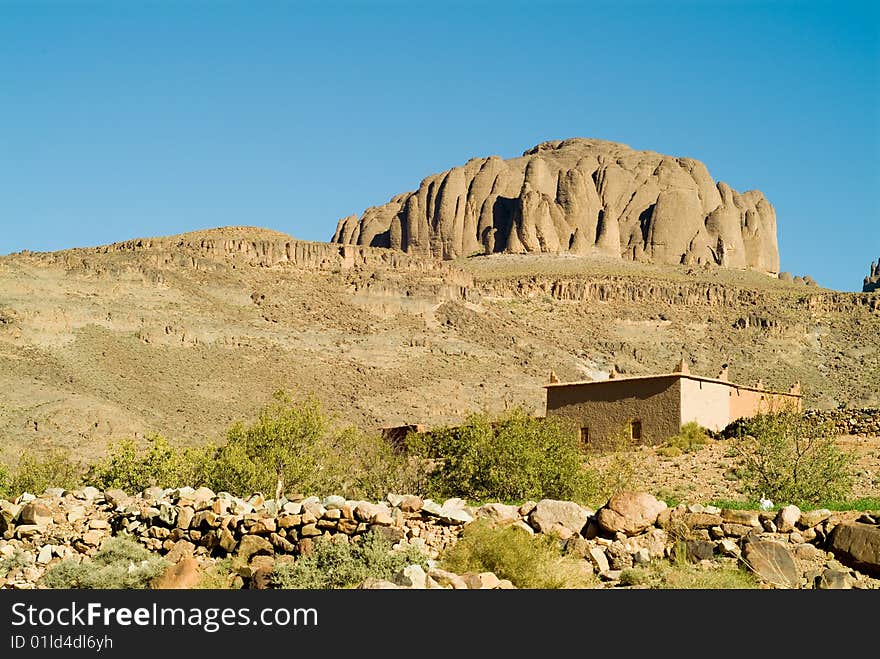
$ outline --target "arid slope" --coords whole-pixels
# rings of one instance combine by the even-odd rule
[[[276,389],[316,394],[339,419],[368,428],[418,422],[433,424],[458,421],[470,411],[520,405],[542,414],[545,384],[552,369],[562,380],[604,376],[612,366],[629,373],[666,372],[683,356],[693,372],[715,375],[722,362],[729,362],[731,379],[785,388],[799,378],[809,406],[863,405],[880,403],[880,295],[835,292],[783,282],[758,273],[708,266],[655,266],[584,256],[498,255],[445,262],[378,248],[296,241],[285,234],[247,227],[228,227],[204,232],[44,254],[20,253],[0,258],[0,457],[13,461],[25,451],[65,445],[87,458],[101,454],[109,441],[158,431],[185,443],[218,440],[231,421],[251,417]]]

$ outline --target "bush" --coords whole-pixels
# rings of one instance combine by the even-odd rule
[[[499,579],[509,579],[517,588],[538,589],[554,589],[586,587],[593,584],[592,575],[586,576],[581,569],[583,561],[563,556],[557,539],[547,535],[533,535],[524,530],[511,525],[497,526],[486,520],[478,520],[467,525],[458,541],[443,552],[440,558],[440,563],[444,569],[460,574],[468,572],[493,572]]]
[[[431,464],[425,482],[425,494],[437,498],[459,496],[477,500],[521,501],[527,499],[549,498],[582,500],[587,493],[589,485],[575,431],[563,421],[554,418],[536,419],[520,409],[514,409],[493,422],[484,414],[472,414],[459,427],[444,427],[421,434],[411,434],[407,440],[408,449]]]
[[[708,568],[690,563],[679,553],[670,560],[656,560],[647,565],[625,569],[620,576],[621,584],[628,586],[640,586],[652,589],[688,589],[709,590],[732,589],[755,589],[759,587],[756,578],[750,572],[735,564],[714,564]]]
[[[733,441],[733,447],[737,455],[737,472],[741,477],[746,493],[757,499],[767,497],[778,504],[789,503],[801,506],[814,506],[824,502],[846,499],[851,489],[853,454],[844,451],[838,446],[833,428],[829,423],[819,424],[793,412],[776,412],[757,415],[738,424],[738,435]]]
[[[274,497],[286,492],[301,494],[320,494],[331,492],[350,497],[380,498],[389,492],[407,484],[406,458],[395,454],[387,442],[378,437],[366,436],[353,427],[335,429],[313,397],[295,405],[284,392],[277,392],[272,403],[262,409],[256,421],[249,425],[237,423],[227,431],[227,440],[205,464],[201,479],[214,490],[223,490],[243,495],[259,491]]]
[[[90,466],[85,479],[87,483],[101,489],[118,488],[130,493],[138,493],[151,486],[167,488],[193,484],[200,480],[205,465],[212,453],[212,447],[200,449],[175,449],[163,436],[157,434],[147,437],[149,446],[145,453],[141,453],[133,440],[127,439],[121,441],[113,447],[106,459]]]
[[[21,549],[22,548],[16,547],[11,555],[4,558],[0,558],[0,577],[4,577],[10,572],[16,569],[28,567],[34,564],[34,555]]]
[[[389,579],[402,568],[412,564],[418,564],[424,569],[428,568],[427,558],[417,547],[409,546],[405,551],[393,550],[390,542],[382,536],[371,531],[362,537],[348,542],[341,542],[322,537],[315,542],[313,552],[294,561],[276,564],[272,574],[277,587],[288,589],[334,589],[354,587],[368,578]]]
[[[9,488],[11,494],[17,496],[24,492],[29,492],[33,494],[42,494],[48,487],[57,487],[67,489],[74,489],[81,484],[84,470],[82,465],[71,458],[68,452],[62,449],[57,449],[48,452],[44,457],[32,455],[24,455],[17,466]]]
[[[107,539],[100,550],[89,560],[67,559],[48,570],[42,577],[41,583],[49,588],[62,589],[139,589],[146,588],[152,579],[162,573],[167,564],[165,560],[149,551],[134,540],[124,536],[118,536]]]
[[[709,440],[708,431],[695,422],[691,421],[681,426],[679,433],[667,439],[664,443],[664,447],[672,449],[677,449],[681,452],[686,453],[690,453],[703,447]]]
[[[4,463],[0,463],[0,497],[8,497],[11,493],[11,478],[8,467]]]
[[[591,457],[600,459],[602,464],[589,467],[586,471],[585,499],[590,505],[601,506],[612,496],[620,491],[633,489],[635,478],[635,462],[637,458],[634,441],[625,427],[621,427],[618,431],[607,438],[600,444],[595,444],[590,447]]]

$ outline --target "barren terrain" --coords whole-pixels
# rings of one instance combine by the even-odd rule
[[[250,227],[228,227],[196,233],[44,254],[18,253],[0,259],[0,458],[13,462],[24,452],[64,445],[86,460],[101,454],[111,441],[159,432],[182,444],[218,440],[232,421],[251,418],[277,389],[318,396],[339,421],[371,429],[404,423],[453,424],[475,410],[497,411],[516,404],[542,415],[545,385],[552,369],[562,380],[604,377],[612,366],[625,373],[668,372],[681,357],[689,361],[692,372],[714,376],[723,362],[729,363],[731,380],[785,389],[800,379],[808,407],[877,405],[880,388],[880,295],[837,292],[783,282],[758,273],[707,266],[653,266],[588,257],[488,256],[442,263],[375,248],[300,242],[277,232]]]

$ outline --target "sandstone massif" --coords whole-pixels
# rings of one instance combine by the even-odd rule
[[[775,209],[757,189],[739,193],[723,182],[714,182],[705,165],[697,160],[634,150],[623,144],[594,139],[574,138],[544,142],[524,152],[521,157],[505,160],[497,156],[470,159],[466,164],[423,179],[417,191],[395,195],[388,203],[340,220],[332,240],[337,243],[384,247],[448,260],[478,254],[511,253],[592,254],[660,264],[709,264],[779,273]]]

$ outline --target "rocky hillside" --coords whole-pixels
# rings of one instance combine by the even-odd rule
[[[872,262],[870,267],[868,276],[863,280],[863,292],[871,292],[880,290],[880,262],[876,263]]]
[[[504,160],[497,156],[470,159],[465,165],[423,179],[417,191],[396,195],[385,205],[367,209],[360,218],[352,216],[340,220],[333,242],[388,247],[410,253],[449,259],[476,254],[510,253],[599,254],[629,260],[665,264],[713,264],[775,273],[779,271],[775,210],[759,190],[738,193],[722,182],[715,182],[702,162],[688,158],[673,157],[601,140],[578,138],[545,142],[526,151],[522,157]]]
[[[144,238],[100,247],[0,256],[0,459],[14,465],[25,446],[31,454],[62,445],[87,460],[100,456],[109,442],[159,431],[175,442],[219,441],[233,421],[252,418],[279,388],[298,396],[313,392],[340,421],[370,429],[407,423],[459,423],[467,413],[484,408],[494,413],[515,404],[542,415],[550,370],[564,380],[606,377],[611,368],[630,375],[667,372],[684,357],[694,373],[715,376],[722,363],[729,363],[731,380],[786,390],[799,379],[809,408],[880,406],[880,294],[840,293],[777,279],[757,272],[713,266],[661,266],[593,256],[501,255],[446,261],[381,248],[298,241],[284,234],[251,227],[229,227],[164,238]]]

